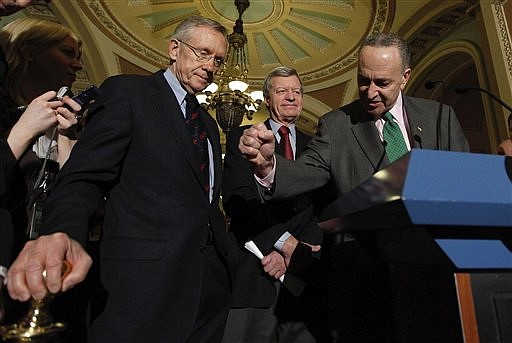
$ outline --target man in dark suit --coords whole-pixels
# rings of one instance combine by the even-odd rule
[[[193,94],[206,88],[223,62],[227,49],[226,29],[214,20],[192,15],[177,26],[168,43],[170,67],[150,76],[122,75],[107,79],[100,88],[100,95],[89,113],[90,119],[70,158],[61,172],[44,211],[43,236],[27,244],[9,270],[7,278],[10,295],[15,299],[26,301],[32,296],[39,300],[49,292],[66,291],[84,278],[91,265],[91,259],[83,248],[88,236],[87,220],[95,212],[100,197],[106,197],[100,257],[101,282],[107,293],[105,308],[93,322],[89,331],[89,342],[219,342],[222,336],[229,305],[232,271],[235,267],[231,253],[238,253],[234,240],[230,241],[225,228],[225,220],[219,208],[219,198],[221,178],[221,148],[217,124],[197,103]],[[73,267],[71,273],[61,281],[62,262],[67,260]],[[40,274],[46,269],[46,280]]]
[[[239,151],[238,144],[241,134],[246,127],[239,128],[228,135],[224,163],[223,200],[224,208],[231,219],[230,227],[243,251],[236,280],[232,305],[223,342],[316,342],[319,321],[318,310],[321,304],[321,296],[318,292],[318,278],[313,278],[310,266],[295,271],[295,276],[301,277],[307,283],[304,290],[297,298],[277,280],[286,273],[288,278],[292,272],[280,251],[282,247],[278,244],[291,235],[300,241],[318,246],[322,243],[323,234],[318,226],[309,194],[284,201],[270,204],[262,204],[255,184],[251,166]],[[277,67],[268,74],[263,86],[264,101],[271,117],[264,122],[265,127],[273,132],[277,142],[276,150],[277,154],[293,159],[299,156],[311,138],[297,129],[296,124],[302,110],[303,96],[303,84],[296,70],[288,67]],[[262,261],[243,247],[248,240],[252,240],[264,255]],[[288,131],[287,137],[281,137],[283,130]],[[285,155],[288,146],[290,155]]]
[[[287,161],[274,153],[274,136],[262,125],[257,125],[245,131],[241,138],[239,147],[246,158],[254,164],[254,171],[258,181],[263,186],[259,189],[264,198],[280,199],[311,191],[332,181],[339,196],[348,192],[392,161],[386,150],[392,145],[384,139],[385,114],[390,111],[392,118],[392,126],[398,126],[401,138],[405,145],[405,152],[411,148],[468,151],[469,147],[453,109],[445,105],[432,101],[404,96],[402,92],[410,77],[410,53],[406,42],[396,34],[384,33],[366,38],[359,51],[358,64],[359,100],[326,114],[320,119],[317,132],[304,152],[296,162]],[[340,342],[393,342],[393,329],[390,323],[389,302],[389,290],[384,286],[387,273],[383,261],[350,235],[344,235],[338,245],[330,250],[332,268],[329,282],[332,287],[333,317]]]

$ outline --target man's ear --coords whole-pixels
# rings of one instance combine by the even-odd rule
[[[402,78],[402,82],[400,86],[400,87],[402,91],[405,87],[410,77],[411,72],[411,68],[406,68],[404,72],[403,73]]]
[[[168,49],[168,53],[171,60],[172,61],[176,61],[179,48],[179,45],[177,40],[175,39],[171,39],[169,40]]]

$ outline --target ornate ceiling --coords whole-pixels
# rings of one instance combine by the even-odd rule
[[[332,109],[352,101],[357,96],[356,63],[356,53],[361,40],[372,32],[383,31],[395,31],[407,38],[411,44],[416,63],[420,62],[445,38],[470,19],[477,0],[252,0],[248,9],[243,13],[244,31],[248,39],[247,49],[250,90],[260,90],[264,79],[270,70],[279,65],[291,66],[298,70],[305,84],[304,109],[298,124],[303,130],[312,133],[315,129],[319,117]],[[168,65],[167,48],[168,39],[178,23],[190,15],[198,14],[216,19],[231,31],[238,14],[234,0],[53,0],[49,5],[45,3],[30,8],[20,15],[33,15],[58,21],[72,28],[84,41],[83,61],[85,68],[75,86],[80,88],[92,83],[99,84],[108,76],[121,73],[151,73]],[[263,121],[268,115],[265,108],[256,113],[252,122]],[[422,81],[411,80],[410,85],[418,88]],[[251,123],[245,120],[243,124]]]
[[[354,62],[357,47],[363,37],[374,31],[381,31],[393,17],[393,5],[385,1],[347,0],[253,0],[243,16],[244,31],[248,39],[249,79],[256,83],[261,81],[272,68],[279,65],[294,66],[301,73],[303,80],[307,83],[317,82],[332,78],[343,73]],[[216,19],[230,29],[239,16],[233,0],[166,1],[162,0],[135,0],[117,1],[101,0],[79,2],[80,8],[95,25],[117,43],[157,66],[165,66],[167,62],[167,42],[170,34],[183,19],[194,14],[199,14]]]

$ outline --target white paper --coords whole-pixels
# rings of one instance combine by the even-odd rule
[[[252,253],[261,260],[264,256],[256,245],[252,240],[250,240],[245,243],[244,247]],[[283,282],[284,280],[285,274],[284,274],[279,278],[280,282]]]

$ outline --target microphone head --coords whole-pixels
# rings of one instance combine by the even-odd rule
[[[434,88],[437,83],[443,83],[443,81],[437,80],[427,80],[424,85],[424,86],[426,89],[430,89]]]

